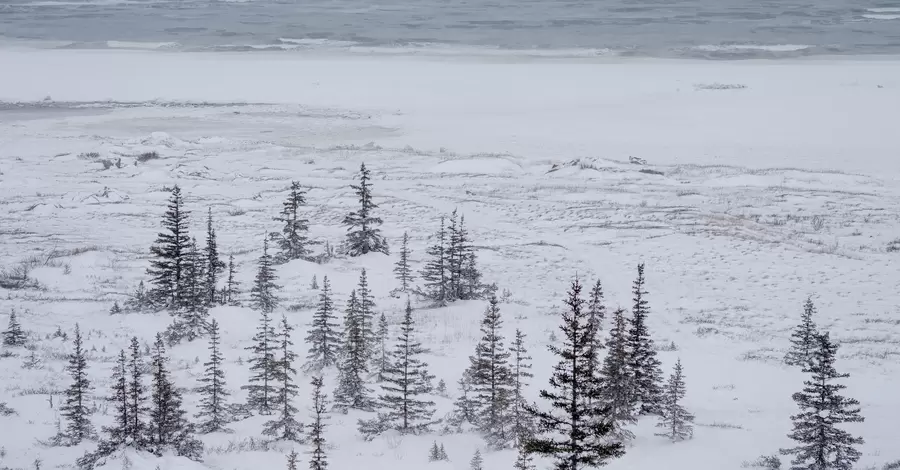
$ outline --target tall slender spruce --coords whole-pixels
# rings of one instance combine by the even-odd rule
[[[624,309],[618,308],[613,312],[612,321],[612,327],[606,341],[607,353],[599,373],[601,380],[601,391],[599,401],[608,411],[606,417],[612,427],[610,434],[611,438],[621,442],[633,439],[634,435],[627,427],[637,422],[633,395],[634,391],[631,371],[628,365],[627,323]]]
[[[693,415],[686,411],[682,402],[686,392],[685,387],[683,371],[680,359],[676,362],[674,370],[667,383],[664,391],[660,417],[657,427],[664,430],[656,435],[664,436],[674,442],[686,440],[693,436]]]
[[[269,312],[265,310],[260,310],[260,322],[253,338],[254,344],[246,349],[252,352],[249,359],[251,375],[249,379],[249,383],[241,388],[248,390],[248,406],[254,409],[263,415],[271,414],[277,399],[274,387],[276,363],[275,355],[276,345],[275,331],[272,325],[272,320]]]
[[[283,440],[303,442],[303,424],[295,419],[297,409],[294,404],[299,388],[295,382],[297,372],[293,365],[296,360],[296,355],[293,351],[291,336],[293,329],[286,317],[282,316],[277,339],[277,348],[280,355],[274,365],[273,380],[276,384],[275,397],[275,403],[279,414],[277,418],[266,423],[263,434]]]
[[[432,417],[435,411],[435,402],[419,398],[426,393],[427,364],[419,358],[424,352],[420,342],[415,339],[415,326],[411,304],[407,301],[404,318],[393,354],[393,361],[382,385],[383,394],[379,398],[383,410],[375,420],[367,421],[360,421],[360,431],[366,439],[371,439],[376,435],[388,429],[394,429],[403,434],[418,434],[427,432],[434,423]]]
[[[805,367],[813,357],[814,353],[819,346],[817,337],[818,333],[813,318],[816,312],[815,307],[810,296],[805,302],[800,322],[796,327],[791,336],[790,341],[791,345],[789,350],[785,356],[784,361],[787,365]]]
[[[175,344],[184,339],[192,341],[202,336],[208,328],[208,294],[205,287],[206,277],[205,273],[206,261],[196,245],[196,240],[192,239],[184,256],[183,267],[183,285],[180,297],[180,305],[176,312],[173,323],[166,332],[166,336],[170,344]]]
[[[442,216],[440,220],[440,227],[438,231],[434,236],[433,245],[428,248],[426,253],[430,258],[426,263],[421,272],[420,275],[424,282],[425,293],[428,298],[439,305],[444,305],[451,300],[450,289],[449,251],[447,245],[447,232],[445,226],[445,217]]]
[[[190,435],[192,428],[185,418],[185,413],[182,407],[182,398],[173,381],[167,366],[168,358],[165,353],[165,345],[161,334],[157,334],[153,349],[151,364],[152,376],[151,388],[152,392],[148,431],[148,440],[152,450],[156,455],[160,455],[167,450],[174,450],[179,455],[194,458],[200,458],[193,447],[199,444]]]
[[[512,405],[510,410],[511,422],[511,433],[515,440],[515,447],[521,447],[521,442],[534,436],[535,425],[532,415],[526,411],[525,407],[527,403],[524,393],[533,375],[530,371],[532,367],[531,362],[532,358],[528,353],[525,343],[526,336],[520,329],[516,329],[514,339],[510,348],[512,362],[511,366],[512,382]]]
[[[307,440],[312,447],[310,454],[310,470],[324,470],[327,468],[326,441],[324,435],[327,407],[328,406],[327,399],[323,391],[323,381],[321,377],[317,376],[312,379],[311,383],[313,388],[312,404],[312,422],[309,427],[309,431]]]
[[[377,381],[381,383],[390,364],[390,352],[388,348],[389,335],[388,322],[383,311],[379,317],[378,327],[376,333],[375,353],[373,359],[374,370],[377,375]]]
[[[601,335],[602,327],[606,312],[601,281],[598,279],[593,286],[589,294],[588,307],[587,311],[589,321],[593,327],[593,340],[595,352],[594,357],[590,365],[590,373],[593,374],[599,372],[600,352],[604,347],[604,342]]]
[[[110,399],[115,405],[113,425],[101,428],[107,436],[107,440],[114,446],[118,447],[124,445],[127,441],[130,434],[129,430],[131,423],[129,416],[128,370],[127,368],[128,364],[125,351],[121,350],[114,368],[112,378],[112,383]]]
[[[400,284],[400,292],[408,292],[412,282],[415,278],[411,269],[409,259],[410,252],[408,244],[409,240],[408,232],[404,232],[401,244],[401,248],[399,254],[399,258],[395,265],[393,271],[397,280]]]
[[[282,210],[274,220],[282,224],[281,232],[274,232],[270,234],[271,239],[275,241],[280,251],[277,259],[282,262],[307,258],[310,254],[309,246],[311,243],[308,237],[309,223],[299,212],[300,208],[306,205],[305,192],[298,182],[292,181],[287,198],[282,205]]]
[[[470,359],[469,371],[477,405],[477,424],[481,433],[491,447],[499,449],[506,447],[516,438],[511,429],[511,417],[509,412],[513,402],[513,392],[514,378],[509,366],[510,353],[503,344],[502,323],[497,297],[492,297],[484,315],[481,325],[482,338],[476,346],[475,353]]]
[[[65,393],[66,397],[61,410],[68,423],[66,434],[72,443],[76,444],[93,436],[94,430],[90,420],[91,409],[88,405],[89,394],[92,389],[90,381],[87,375],[87,364],[80,326],[76,324],[72,351],[69,355],[69,363],[66,369],[72,377],[72,383]]]
[[[351,294],[348,302],[346,315],[342,361],[339,370],[338,386],[334,393],[335,407],[345,410],[350,408],[364,410],[373,410],[374,403],[370,396],[371,392],[366,386],[366,378],[368,374],[368,364],[369,358],[359,300],[355,289]]]
[[[275,284],[277,277],[274,269],[271,255],[268,252],[268,240],[264,240],[263,254],[259,257],[257,272],[251,293],[252,305],[254,309],[270,314],[277,308],[279,301],[277,292],[281,287]]]
[[[358,301],[358,311],[360,326],[362,330],[363,348],[368,358],[372,357],[375,352],[376,335],[375,330],[375,311],[376,305],[374,301],[374,296],[369,286],[367,273],[364,268],[361,272],[357,289]]]
[[[230,393],[227,389],[223,364],[224,359],[220,350],[220,341],[219,324],[214,318],[209,325],[209,360],[204,363],[205,370],[203,375],[199,380],[201,385],[199,392],[202,397],[200,403],[200,410],[195,416],[199,421],[199,429],[200,433],[223,432],[228,431],[227,424],[231,421],[226,400]]]
[[[16,312],[12,310],[9,315],[8,327],[3,333],[3,345],[10,347],[20,347],[25,346],[27,340],[27,336],[17,318]]]
[[[204,249],[205,266],[204,299],[207,307],[211,307],[218,303],[218,295],[219,297],[218,285],[219,275],[225,270],[226,265],[221,259],[218,252],[217,238],[211,211],[209,207],[207,221],[206,245]]]
[[[228,269],[227,274],[226,284],[223,289],[221,304],[230,305],[237,305],[237,296],[240,292],[239,290],[240,282],[235,278],[236,272],[236,267],[234,263],[234,255],[229,255]]]
[[[640,263],[638,267],[638,275],[633,284],[633,300],[632,315],[627,340],[629,356],[629,366],[633,387],[633,397],[639,415],[658,414],[662,398],[662,377],[661,364],[656,355],[656,351],[647,324],[649,308],[646,296],[644,273],[644,264]]]
[[[347,238],[346,243],[349,256],[358,256],[373,252],[389,255],[389,249],[387,241],[381,234],[380,227],[383,222],[381,218],[373,216],[373,210],[379,207],[372,201],[372,186],[369,172],[364,163],[360,166],[359,185],[350,185],[359,199],[359,209],[348,214],[343,220],[343,224],[347,226]]]
[[[337,328],[336,316],[334,312],[335,308],[332,297],[329,279],[325,276],[322,283],[318,307],[313,317],[308,334],[305,340],[309,347],[309,352],[303,370],[309,372],[318,372],[325,368],[335,366],[337,363],[340,344]],[[355,305],[355,294],[351,299],[351,305]]]
[[[864,443],[862,438],[853,436],[845,430],[836,426],[844,423],[863,422],[858,401],[838,394],[846,388],[843,384],[833,383],[838,379],[846,378],[850,375],[838,373],[834,368],[834,364],[838,347],[830,339],[829,333],[817,334],[815,340],[816,346],[803,370],[811,376],[805,381],[803,391],[793,394],[793,399],[800,409],[799,413],[792,416],[793,430],[788,436],[797,443],[796,447],[781,450],[782,455],[793,455],[791,470],[851,470],[862,454],[855,447]]]
[[[128,433],[127,443],[137,448],[141,448],[146,444],[145,433],[145,424],[143,419],[147,414],[148,410],[146,402],[146,389],[143,383],[143,362],[141,356],[140,345],[136,337],[132,337],[130,345],[130,358],[128,366],[129,379],[128,392],[128,417],[130,421],[129,425],[127,429]]]
[[[538,420],[539,431],[547,436],[530,439],[525,443],[527,452],[554,457],[556,470],[575,470],[603,465],[612,459],[623,455],[622,443],[608,441],[612,426],[602,418],[606,415],[607,410],[588,404],[587,397],[598,398],[600,393],[600,383],[598,379],[587,374],[592,352],[590,326],[583,311],[584,301],[581,297],[582,286],[576,279],[572,284],[566,301],[567,309],[563,312],[561,330],[564,337],[561,346],[549,345],[550,351],[560,359],[549,382],[553,390],[541,390],[540,396],[551,403],[552,410],[542,411],[532,404],[527,408]]]
[[[185,282],[185,258],[191,241],[188,231],[188,220],[189,214],[183,207],[184,203],[180,187],[176,184],[172,189],[167,209],[162,220],[163,231],[158,234],[156,240],[150,250],[153,257],[150,267],[147,272],[151,277],[151,286],[150,297],[159,308],[176,308],[181,306]]]

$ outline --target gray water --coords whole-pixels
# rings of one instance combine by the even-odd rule
[[[900,0],[502,0],[412,0],[401,2],[374,2],[361,0],[253,0],[241,3],[214,1],[83,0],[70,1],[0,0],[0,37],[5,41],[54,41],[54,47],[83,48],[122,47],[108,40],[149,44],[170,43],[167,48],[189,50],[277,50],[297,48],[373,48],[519,50],[566,53],[715,58],[784,57],[821,54],[900,54]],[[799,47],[753,47],[791,45]]]

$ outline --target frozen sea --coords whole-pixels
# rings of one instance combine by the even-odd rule
[[[234,1],[181,0],[175,1],[117,0],[0,0],[0,40],[56,48],[126,48],[192,50],[266,50],[325,49],[384,50],[516,51],[550,55],[609,55],[706,58],[777,58],[820,55],[900,54],[900,1],[858,0],[796,0],[774,1],[722,0],[473,0],[419,0],[399,2],[373,2],[357,0],[301,1],[266,0]]]

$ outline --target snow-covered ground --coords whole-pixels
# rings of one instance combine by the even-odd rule
[[[900,97],[900,62],[882,60],[721,63],[408,57],[347,58],[277,54],[198,54],[122,51],[2,51],[0,58],[0,266],[12,266],[27,258],[62,253],[31,271],[44,289],[0,292],[0,329],[12,307],[36,340],[42,369],[22,369],[23,357],[0,358],[0,398],[20,413],[0,420],[0,468],[60,467],[72,463],[86,448],[44,448],[37,442],[54,434],[59,393],[69,382],[62,369],[69,344],[46,336],[80,322],[92,350],[91,373],[98,397],[107,394],[113,357],[133,334],[148,344],[170,319],[161,315],[108,316],[113,300],[122,301],[143,277],[170,185],[181,184],[200,239],[207,206],[217,220],[220,249],[235,254],[246,289],[265,233],[278,228],[274,218],[291,179],[310,187],[308,212],[314,237],[338,243],[344,231],[339,222],[355,202],[349,186],[361,161],[371,168],[385,233],[396,247],[403,232],[409,230],[417,269],[440,214],[459,209],[475,237],[485,277],[512,293],[503,307],[507,331],[525,329],[536,366],[531,396],[544,386],[554,360],[545,348],[572,277],[603,280],[609,307],[628,306],[636,263],[646,262],[652,330],[660,346],[674,342],[677,350],[659,352],[667,370],[681,357],[687,376],[687,407],[698,417],[694,440],[673,445],[654,435],[653,420],[641,421],[628,454],[609,469],[727,470],[791,444],[786,436],[804,374],[779,364],[804,299],[811,294],[819,309],[818,320],[841,344],[837,369],[850,373],[847,394],[860,400],[866,421],[851,428],[866,439],[860,469],[900,459],[894,427],[900,416],[900,254],[886,249],[900,234],[900,159],[896,128]],[[355,413],[330,417],[331,468],[465,468],[482,439],[473,435],[429,436],[359,440]],[[403,300],[391,298],[393,257],[372,255],[320,265],[296,261],[279,269],[286,314],[295,325],[298,353],[315,298],[310,279],[327,275],[343,300],[366,267],[380,307],[396,326]],[[472,352],[484,303],[472,302],[416,312],[431,351],[431,370],[453,387]],[[289,443],[266,452],[246,449],[247,439],[259,436],[262,420],[255,418],[234,425],[234,434],[206,436],[208,467],[222,469],[281,468]],[[211,313],[223,326],[229,384],[237,401],[248,372],[244,362],[257,315],[245,308],[221,307]],[[193,388],[206,356],[205,341],[174,347],[178,385]],[[445,444],[451,463],[427,463],[427,449],[434,439]],[[514,452],[486,453],[485,468],[511,468]],[[138,162],[136,155],[151,150],[162,158]],[[452,398],[439,400],[439,416],[450,409]],[[189,392],[186,401],[192,412],[198,397]]]

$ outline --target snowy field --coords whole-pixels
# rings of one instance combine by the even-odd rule
[[[144,275],[170,186],[180,184],[193,217],[192,231],[201,240],[208,207],[217,221],[220,251],[234,254],[245,290],[250,284],[264,233],[278,229],[275,217],[292,179],[309,188],[307,213],[314,238],[338,243],[345,232],[339,221],[356,205],[349,187],[362,161],[371,169],[385,232],[394,247],[408,230],[417,271],[440,215],[457,209],[466,216],[486,279],[512,293],[502,307],[508,339],[516,327],[526,331],[537,374],[528,392],[536,399],[555,361],[545,349],[572,277],[603,280],[609,308],[630,306],[630,288],[638,262],[646,262],[652,332],[658,345],[676,345],[659,353],[666,374],[680,357],[687,377],[686,407],[697,416],[694,439],[674,445],[654,435],[655,419],[640,421],[626,456],[609,464],[610,469],[728,470],[792,444],[786,436],[804,374],[780,363],[806,297],[811,295],[819,310],[817,322],[840,343],[838,371],[851,373],[846,394],[860,400],[866,421],[846,428],[866,439],[859,468],[876,468],[900,458],[895,427],[900,415],[900,252],[889,251],[900,235],[900,145],[896,135],[900,93],[900,62],[881,60],[717,63],[409,57],[339,58],[311,55],[142,53],[133,51],[4,51],[0,55],[0,266],[11,267],[30,259],[40,289],[0,291],[0,328],[13,308],[35,342],[42,367],[23,369],[24,356],[0,358],[0,399],[20,413],[0,419],[0,468],[66,468],[89,447],[45,448],[37,441],[54,435],[59,395],[69,380],[63,369],[70,343],[49,337],[80,322],[91,354],[90,372],[98,398],[107,395],[114,357],[133,334],[147,344],[171,321],[167,315],[108,316],[113,301],[124,301]],[[476,435],[410,436],[363,442],[356,434],[357,413],[330,417],[331,468],[465,469],[482,440]],[[374,285],[378,308],[397,326],[403,300],[391,298],[393,256],[371,255],[319,264],[293,262],[278,269],[286,313],[293,324],[299,354],[317,292],[309,288],[312,277],[328,276],[342,303],[365,267]],[[447,381],[452,397],[438,399],[438,417],[450,410],[455,386],[473,351],[485,302],[464,302],[443,309],[418,309],[432,372]],[[266,451],[247,448],[265,420],[257,417],[233,425],[236,433],[204,436],[206,467],[225,470],[283,468],[286,442]],[[244,364],[257,315],[247,308],[219,307],[210,313],[222,324],[231,397],[239,401],[248,372]],[[192,389],[207,357],[205,340],[172,348],[173,363],[190,412],[197,406]],[[485,469],[512,468],[514,451],[485,453]],[[428,463],[427,449],[434,440],[445,443],[450,463]],[[302,379],[300,408],[306,413],[309,380]],[[180,468],[163,460],[135,468]],[[141,161],[136,156],[153,150],[161,158]]]

